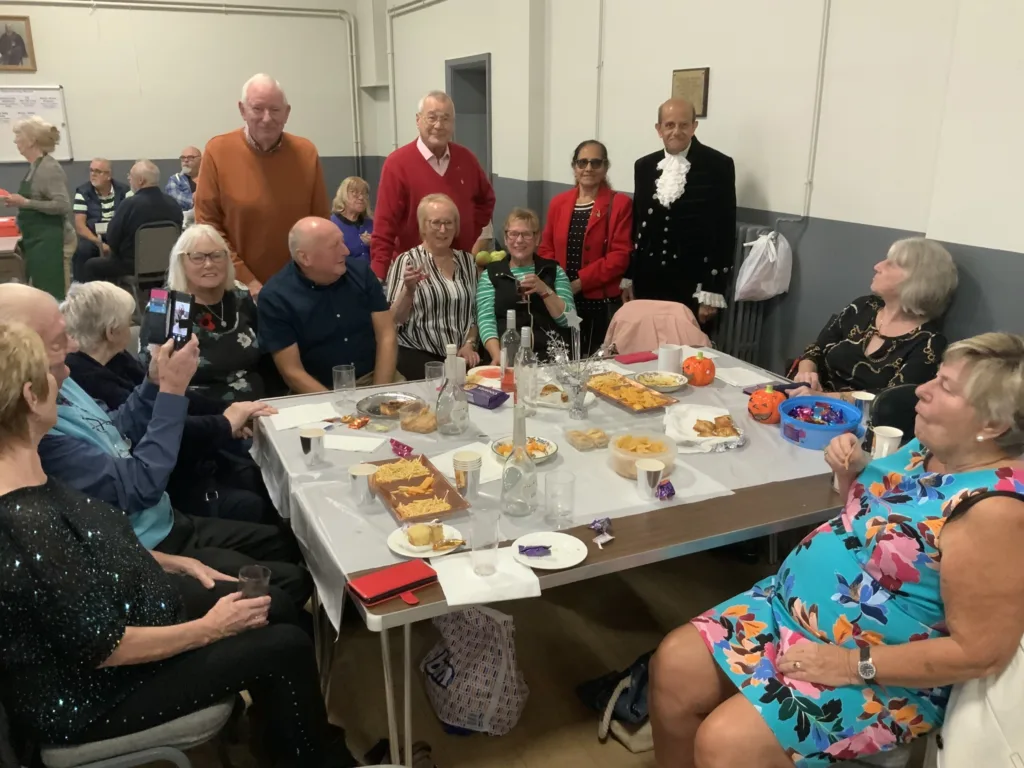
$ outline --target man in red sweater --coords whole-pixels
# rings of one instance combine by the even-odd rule
[[[451,141],[454,131],[454,104],[445,92],[433,91],[421,100],[416,118],[419,135],[417,140],[396,150],[385,160],[380,179],[371,245],[371,266],[377,277],[383,280],[396,256],[422,243],[416,213],[418,204],[427,194],[442,193],[450,197],[459,209],[461,227],[451,247],[470,252],[484,228],[490,223],[495,203],[495,197],[490,181],[471,151]]]

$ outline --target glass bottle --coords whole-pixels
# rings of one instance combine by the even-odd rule
[[[453,344],[446,345],[445,378],[437,400],[436,410],[437,426],[438,432],[444,435],[460,435],[466,432],[469,426],[469,417],[468,398],[465,392],[458,384],[458,374],[456,352],[457,347]]]
[[[508,310],[506,322],[507,327],[500,341],[501,390],[507,392],[512,392],[514,388],[514,376],[512,371],[520,345],[520,337],[516,329],[516,310]]]
[[[501,509],[504,514],[511,517],[525,517],[531,515],[537,508],[537,475],[535,465],[527,450],[526,419],[526,408],[522,404],[513,407],[514,417],[513,449],[506,461],[502,472]]]
[[[533,414],[537,396],[536,389],[537,385],[539,361],[533,350],[533,344],[532,329],[528,326],[524,326],[521,331],[521,343],[515,360],[514,369],[515,392],[516,402],[526,406],[528,416]]]

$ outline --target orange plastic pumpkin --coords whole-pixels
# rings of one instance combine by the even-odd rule
[[[697,352],[697,354],[684,360],[682,370],[691,385],[696,386],[706,386],[714,381],[716,370],[714,362],[710,358],[706,358],[702,352]]]
[[[787,396],[782,392],[776,391],[772,385],[768,385],[763,389],[758,390],[752,393],[748,401],[748,412],[755,421],[766,424],[775,424],[780,422],[781,416],[779,410],[780,404],[786,400]]]

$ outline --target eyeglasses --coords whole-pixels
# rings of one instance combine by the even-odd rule
[[[178,158],[180,162],[184,162],[199,159],[200,155],[182,155]]]
[[[92,175],[110,175],[111,172],[109,170],[101,169],[90,168],[88,172]]]
[[[586,169],[588,166],[592,169],[600,169],[606,164],[606,160],[602,158],[579,158],[574,162],[575,168],[582,170]]]
[[[364,199],[368,198],[368,192],[363,190],[351,190],[347,193],[349,197]]]
[[[535,233],[531,231],[515,231],[505,230],[505,236],[507,241],[526,240],[531,240],[535,237]]]
[[[455,225],[454,221],[450,220],[434,219],[429,219],[427,223],[430,229],[436,232],[439,232],[443,230],[450,230],[454,229]]]
[[[428,125],[448,125],[452,123],[454,119],[454,115],[448,114],[428,113],[422,117]]]
[[[218,264],[224,261],[227,255],[226,251],[221,250],[208,253],[192,252],[186,254],[190,262],[195,265],[202,265],[208,260],[213,264]]]

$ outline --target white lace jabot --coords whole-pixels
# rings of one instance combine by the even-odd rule
[[[686,178],[691,165],[686,156],[686,151],[674,155],[666,153],[664,158],[657,164],[657,168],[661,173],[656,181],[655,197],[666,208],[681,197],[685,190]]]

